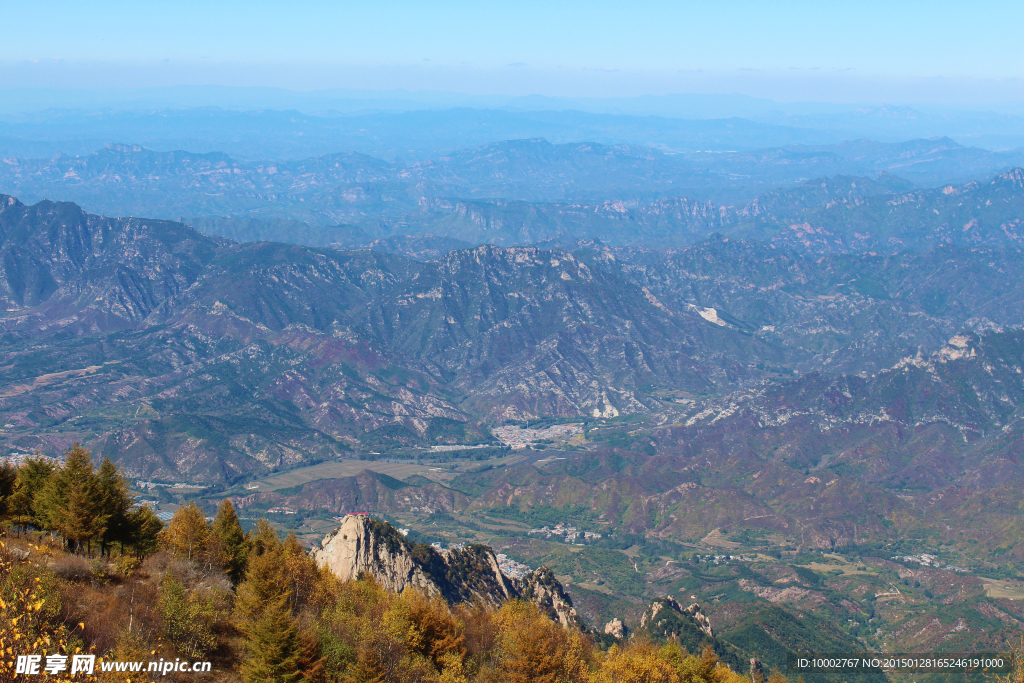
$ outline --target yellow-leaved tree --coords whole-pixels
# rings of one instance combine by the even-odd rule
[[[37,579],[24,572],[15,571],[14,563],[5,543],[0,540],[0,683],[5,683],[25,680],[25,675],[16,673],[17,655],[39,654],[60,655],[70,658],[81,650],[72,643],[71,635],[65,625],[47,613],[47,600]],[[84,680],[80,675],[72,677],[65,672],[46,678],[57,683]]]
[[[519,600],[513,600],[504,604],[494,616],[493,621],[497,627],[496,650],[491,661],[481,673],[491,679],[511,683],[583,683],[589,679],[588,645],[578,631],[561,627],[542,614],[534,604]]]

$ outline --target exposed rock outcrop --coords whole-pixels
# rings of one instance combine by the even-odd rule
[[[745,669],[746,664],[739,650],[733,645],[715,636],[710,620],[695,603],[683,608],[677,601],[670,597],[663,597],[655,600],[648,606],[641,618],[640,629],[655,641],[675,641],[691,653],[702,653],[709,646],[722,663],[737,671]]]
[[[585,628],[570,598],[551,570],[546,567],[542,567],[529,573],[520,580],[518,587],[521,598],[536,603],[541,611],[565,627],[574,626],[581,629]]]
[[[676,600],[670,597],[665,597],[660,599],[653,601],[644,613],[641,619],[641,628],[647,628],[651,630],[673,626],[677,623],[686,623],[691,620],[695,627],[709,638],[714,637],[710,619],[700,611],[699,606],[695,603],[684,609]],[[683,617],[689,617],[688,621]]]
[[[352,580],[364,573],[372,575],[381,586],[397,593],[412,586],[432,596],[439,595],[451,603],[481,600],[487,604],[496,605],[518,594],[515,584],[501,572],[493,551],[488,546],[470,545],[458,550],[441,551],[429,546],[411,543],[391,525],[366,516],[348,515],[337,529],[322,540],[321,547],[312,553],[319,566],[328,568],[342,580]]]
[[[613,637],[617,640],[624,640],[628,634],[628,630],[624,623],[619,618],[614,618],[604,626],[604,633]]]
[[[750,658],[750,679],[756,683],[763,683],[766,679],[765,669],[763,664],[758,658]]]
[[[356,579],[363,573],[373,575],[379,585],[393,592],[400,592],[409,587],[415,587],[432,596],[442,594],[441,588],[434,577],[430,575],[431,558],[422,555],[414,557],[414,547],[391,526],[363,516],[348,515],[337,529],[322,540],[321,547],[312,553],[317,564],[328,569],[343,581]]]
[[[695,603],[684,609],[677,601],[670,597],[655,599],[641,617],[640,628],[656,639],[673,639],[692,652],[701,652],[706,644],[710,644],[720,657],[724,654],[723,646],[715,637],[710,621],[700,610]]]
[[[469,545],[457,550],[439,550],[429,546],[411,543],[389,524],[362,515],[347,515],[337,529],[322,540],[321,547],[312,553],[317,564],[327,568],[342,580],[352,580],[365,573],[373,576],[379,585],[397,593],[411,586],[433,596],[440,596],[451,603],[481,601],[494,607],[510,599],[519,598],[534,602],[549,617],[565,626],[583,626],[571,600],[549,568],[539,568],[517,581],[503,575],[492,548],[482,545]]]
[[[656,642],[674,641],[691,653],[699,654],[710,648],[720,661],[737,671],[744,669],[746,664],[739,649],[734,645],[715,636],[710,619],[702,612],[696,603],[684,608],[674,599],[668,596],[653,600],[642,615],[639,630]]]

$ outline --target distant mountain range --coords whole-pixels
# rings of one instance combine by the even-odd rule
[[[771,528],[792,529],[792,515],[803,515],[803,543],[848,542],[866,530],[885,535],[882,520],[901,499],[864,493],[866,487],[909,487],[913,491],[958,490],[939,507],[1013,485],[1022,477],[1015,455],[1024,387],[1020,382],[1024,338],[1016,327],[1024,314],[1024,252],[1017,246],[947,246],[891,256],[835,253],[803,255],[797,250],[717,236],[676,253],[593,245],[570,252],[532,247],[456,249],[429,263],[371,251],[343,251],[268,243],[240,244],[207,237],[172,221],[98,218],[69,203],[24,204],[5,196],[0,213],[3,313],[1,409],[12,445],[53,452],[79,438],[117,459],[136,476],[223,482],[271,468],[356,452],[438,444],[492,442],[488,425],[544,415],[598,419],[641,414],[650,427],[621,443],[627,450],[683,459],[741,448],[725,470],[694,463],[694,476],[637,481],[675,507],[694,495],[715,497],[743,478],[752,510]],[[769,466],[786,477],[842,477],[858,513],[857,531],[826,509],[802,512],[762,497],[753,474]],[[616,520],[643,529],[711,529],[667,513],[633,518],[629,502],[616,503]],[[891,458],[863,459],[883,443]],[[499,479],[479,490],[503,491]],[[615,488],[622,502],[632,483]],[[747,514],[734,505],[721,514]],[[958,502],[947,514],[966,514]]]
[[[92,154],[76,157],[61,155],[48,159],[4,159],[0,165],[0,190],[27,200],[70,199],[100,214],[189,220],[205,225],[217,220],[231,234],[231,220],[277,222],[279,227],[255,230],[263,238],[313,245],[358,243],[360,239],[431,233],[469,241],[509,244],[552,238],[557,232],[626,244],[644,234],[679,241],[675,233],[706,233],[706,216],[720,213],[724,227],[740,222],[760,195],[794,190],[813,179],[838,175],[864,177],[858,188],[836,189],[852,196],[906,192],[915,188],[967,183],[1024,162],[1024,152],[999,153],[963,147],[948,139],[920,140],[897,144],[859,142],[823,147],[800,147],[744,152],[670,154],[650,148],[589,143],[553,144],[537,139],[496,143],[412,164],[390,162],[356,153],[333,154],[299,161],[242,162],[222,153],[153,152],[136,145],[110,145]],[[489,221],[522,224],[521,234],[492,234],[478,225]],[[236,236],[252,234],[254,224],[249,222]],[[799,201],[822,200],[827,199],[828,191]]]
[[[94,116],[59,111],[0,126],[0,150],[27,149],[1,160],[0,243],[0,456],[58,455],[75,441],[114,461],[160,505],[193,498],[209,511],[229,495],[247,524],[262,516],[316,543],[348,512],[373,513],[395,527],[349,516],[360,534],[327,537],[339,575],[356,576],[387,554],[379,582],[400,566],[450,599],[527,597],[565,623],[582,619],[599,630],[613,618],[696,651],[706,642],[733,665],[757,657],[779,671],[792,652],[1001,651],[1023,624],[1024,525],[1020,494],[1024,483],[1024,154],[965,147],[948,138],[837,142],[864,119],[912,128],[919,112],[892,107],[840,114],[768,110],[751,101],[767,124],[737,119],[693,121],[571,112],[443,110],[310,116],[296,112],[105,112]],[[205,153],[153,150],[103,141],[120,137],[158,146],[194,134],[179,146]],[[56,153],[64,133],[95,135],[77,156]],[[522,582],[503,579],[498,568],[548,567]]]
[[[86,90],[45,91],[40,89],[0,90],[0,156],[51,157],[59,153],[85,155],[108,141],[133,142],[161,151],[224,152],[242,159],[300,159],[344,149],[393,160],[422,161],[463,149],[511,139],[545,138],[556,143],[587,141],[608,145],[643,145],[670,151],[746,151],[795,145],[828,145],[865,138],[887,142],[944,136],[989,149],[1012,149],[1024,146],[1020,105],[1007,104],[1001,111],[964,111],[946,107],[864,106],[817,103],[782,103],[735,95],[676,95],[607,99],[543,97],[462,96],[450,93],[408,92],[294,92],[209,86],[99,92]]]
[[[597,625],[655,590],[713,597],[708,613],[725,640],[750,653],[764,650],[764,632],[791,650],[832,623],[884,642],[904,642],[908,621],[866,626],[875,602],[832,587],[848,577],[822,573],[769,561],[758,573],[691,557],[683,566],[661,558],[737,545],[816,559],[837,548],[859,553],[872,573],[936,600],[958,600],[961,622],[925,627],[938,606],[915,612],[914,644],[937,647],[950,638],[975,648],[1018,622],[1009,606],[986,597],[988,576],[1008,576],[1024,559],[1020,491],[1024,483],[1024,251],[1017,236],[1023,173],[1014,169],[981,183],[909,192],[899,179],[836,178],[766,195],[737,211],[678,211],[692,221],[691,245],[661,249],[580,239],[547,248],[460,245],[452,237],[379,237],[372,249],[349,250],[207,236],[177,221],[97,216],[69,202],[25,203],[0,195],[0,445],[4,453],[57,455],[76,440],[119,463],[132,478],[213,486],[210,501],[232,487],[250,517],[276,510],[327,518],[356,510],[418,517],[430,526],[453,520],[502,533],[502,548],[581,582],[567,587],[581,614]],[[574,441],[512,453],[492,435],[495,426],[540,419],[580,425]],[[459,458],[468,465],[440,481],[360,470],[359,459]],[[608,545],[559,551],[560,543],[535,543],[528,530],[550,520],[606,531]],[[243,490],[242,483],[281,470],[341,459],[355,471],[278,488]],[[955,569],[910,572],[893,557],[937,548]],[[811,628],[774,605],[734,606],[756,599],[823,617]],[[461,452],[430,449],[455,445],[482,447]],[[829,625],[832,643],[851,641]],[[636,543],[649,557],[622,554]]]

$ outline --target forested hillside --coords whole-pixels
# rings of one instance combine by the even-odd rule
[[[569,681],[610,683],[626,676],[669,682],[740,683],[745,679],[718,662],[710,645],[699,655],[689,654],[673,640],[660,645],[642,638],[601,650],[591,635],[549,619],[531,601],[513,600],[494,608],[481,603],[452,604],[410,588],[397,595],[377,585],[372,576],[345,582],[315,563],[292,534],[283,541],[264,519],[245,535],[231,501],[224,499],[211,523],[194,503],[180,508],[165,528],[147,506],[132,507],[121,475],[107,460],[94,472],[89,452],[76,446],[57,464],[38,459],[1,471],[4,537],[0,544],[0,642],[6,653],[0,663],[2,680],[16,680],[14,655],[87,653],[96,656],[102,680],[138,680],[134,674],[110,672],[118,663],[178,661],[212,663],[208,673],[171,673],[165,680],[268,681]],[[58,680],[95,679],[66,672]]]

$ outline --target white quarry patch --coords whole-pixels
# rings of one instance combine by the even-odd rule
[[[733,403],[727,407],[720,411],[718,415],[712,420],[710,424],[714,424],[719,421],[727,418],[735,414],[739,407],[737,404]]]
[[[690,309],[698,313],[701,317],[707,321],[720,326],[725,326],[728,324],[719,318],[715,308],[702,308],[693,304],[689,304]]]
[[[939,350],[935,355],[938,361],[951,361],[963,358],[972,358],[977,356],[976,351],[972,348],[967,348],[965,343],[965,347],[952,346],[946,346]]]
[[[602,391],[601,397],[601,401],[604,407],[602,411],[599,407],[595,407],[592,411],[592,416],[596,418],[607,418],[616,417],[620,414],[617,408],[616,408],[608,401],[606,393]]]
[[[902,359],[891,368],[893,370],[899,370],[911,366],[919,368],[932,369],[932,363],[926,360],[919,349],[916,356],[909,356]],[[869,376],[863,372],[860,376],[865,377]]]
[[[763,414],[759,415],[759,426],[765,427],[768,426],[781,426],[786,424],[799,415],[805,414],[801,412],[785,411],[783,412],[775,412],[771,414]]]
[[[950,345],[958,348],[963,349],[967,348],[969,344],[969,338],[964,334],[958,334],[950,339],[948,343]]]

